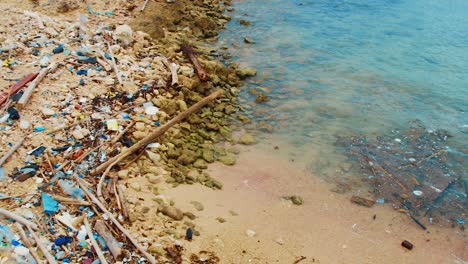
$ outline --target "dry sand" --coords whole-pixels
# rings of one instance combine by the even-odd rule
[[[195,221],[201,234],[191,242],[184,242],[188,251],[197,252],[203,249],[213,250],[221,259],[221,263],[293,263],[302,256],[307,258],[298,263],[468,263],[468,245],[466,235],[460,231],[430,226],[429,233],[425,232],[404,214],[396,212],[389,206],[377,205],[372,208],[365,208],[351,203],[348,196],[336,194],[328,190],[332,188],[319,179],[296,169],[293,165],[270,154],[256,150],[251,147],[241,152],[238,163],[234,166],[228,167],[217,163],[209,168],[210,174],[224,183],[223,191],[215,191],[199,185],[185,185],[169,190],[165,194],[176,201],[177,206],[183,210],[194,210],[190,202],[194,200],[202,202],[205,209],[198,213],[198,217]],[[280,197],[294,194],[302,195],[305,203],[301,206],[296,206]],[[414,245],[413,251],[409,251],[400,245],[403,240],[410,240]],[[249,229],[256,232],[255,237],[250,237],[245,233]],[[225,219],[226,223],[218,223],[217,216]],[[280,246],[279,241],[285,242]]]

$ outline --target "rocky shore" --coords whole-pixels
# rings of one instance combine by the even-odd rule
[[[55,261],[73,263],[93,263],[97,258],[113,263],[140,263],[145,261],[156,263],[216,263],[219,257],[202,249],[200,255],[184,252],[184,240],[202,235],[192,221],[203,205],[197,201],[191,211],[181,211],[171,198],[164,196],[165,191],[182,184],[200,184],[213,189],[222,189],[223,183],[205,172],[209,163],[218,162],[228,166],[236,163],[238,151],[231,133],[237,122],[242,119],[236,97],[243,79],[255,74],[254,70],[221,63],[219,52],[209,44],[216,41],[217,32],[229,21],[230,1],[207,0],[201,1],[89,1],[2,1],[0,5],[5,13],[0,24],[2,75],[0,83],[7,96],[2,104],[0,142],[3,146],[0,153],[6,160],[0,167],[2,189],[0,206],[38,226],[34,231],[41,237],[35,242],[27,241],[34,234],[27,232],[21,240],[17,235],[21,230],[4,219],[1,223],[8,237],[2,255],[8,263],[46,259],[48,250]],[[142,148],[109,171],[99,200],[135,239],[125,236],[90,196],[99,192],[99,181],[103,174],[89,175],[92,169],[124,151],[217,89],[223,89],[223,95],[170,129],[156,141]],[[88,220],[93,227],[102,220],[118,242],[119,254],[109,251],[109,241],[105,241],[102,234],[96,236],[104,251],[101,257],[89,236],[82,234]],[[209,80],[201,80],[195,67],[181,49],[182,43],[192,47]],[[247,134],[239,140],[241,144],[252,144],[256,140]],[[22,81],[26,82],[17,93],[10,90]],[[35,75],[27,81],[28,74]]]

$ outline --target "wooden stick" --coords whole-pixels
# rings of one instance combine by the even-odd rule
[[[39,194],[37,193],[25,193],[27,194],[22,194],[16,195],[6,196],[0,197],[0,200],[3,200],[15,198],[29,196],[34,196]]]
[[[34,223],[15,213],[14,213],[2,208],[0,208],[0,214],[6,217],[14,220],[22,224],[35,230],[38,230],[38,228],[37,224]]]
[[[172,80],[171,85],[173,86],[177,84],[178,82],[178,77],[177,72],[180,67],[180,66],[174,63],[170,63],[167,59],[168,58],[163,57],[162,61],[166,67],[170,70],[171,74],[171,78]]]
[[[102,220],[97,220],[95,223],[94,227],[98,234],[103,238],[106,243],[106,244],[109,249],[115,260],[118,260],[119,257],[122,253],[121,247],[120,247],[119,243],[106,226]]]
[[[22,225],[17,222],[15,224],[18,230],[23,243],[29,250],[30,253],[37,263],[40,264],[42,263],[42,261],[34,248],[34,241],[31,241],[27,236],[24,230]]]
[[[100,173],[106,169],[110,165],[116,163],[120,161],[142,147],[143,147],[154,141],[154,140],[162,135],[170,128],[184,119],[191,114],[199,110],[206,105],[219,96],[225,92],[222,90],[217,90],[208,96],[204,98],[189,108],[185,111],[181,113],[164,125],[160,127],[132,146],[125,151],[108,160],[99,166],[95,169],[91,171],[91,175],[96,175]]]
[[[205,70],[201,64],[196,57],[194,50],[188,45],[186,44],[182,44],[181,47],[182,50],[187,56],[192,63],[201,81],[208,81],[208,76]]]
[[[1,106],[8,100],[9,96],[10,96],[17,93],[20,90],[27,84],[37,77],[38,73],[32,73],[25,76],[16,83],[12,85],[11,84],[10,90],[6,92],[4,91],[0,93],[0,106]]]
[[[52,195],[52,198],[58,201],[59,202],[66,204],[77,205],[79,205],[88,206],[92,204],[86,201],[72,198],[60,196],[58,195]]]
[[[125,133],[127,133],[136,123],[136,121],[132,121],[118,136],[113,139],[112,138],[111,145],[115,144]]]
[[[142,7],[141,6],[141,11],[145,11],[144,10],[149,0],[145,0],[145,1]]]
[[[88,217],[84,218],[84,223],[86,231],[93,247],[99,259],[102,264],[106,264],[108,263],[103,253],[94,237],[90,224],[87,218]]]
[[[52,71],[56,68],[58,64],[56,62],[52,62],[48,67],[42,69],[37,76],[32,82],[30,82],[28,86],[19,100],[17,104],[18,109],[23,109],[28,101],[34,90],[42,80],[45,76],[47,73]]]
[[[31,228],[30,226],[27,226],[28,230],[29,230],[31,235],[34,239],[35,240],[37,245],[42,252],[45,257],[50,264],[57,264],[57,263],[54,258],[47,249],[41,242],[39,238]]]
[[[22,145],[25,139],[26,138],[22,136],[16,144],[11,148],[9,150],[0,160],[0,166],[2,166],[5,161]]]
[[[97,195],[100,200],[101,198],[101,201],[104,201],[104,199],[102,195],[102,188],[103,182],[104,182],[107,175],[109,173],[113,166],[119,162],[119,160],[117,160],[111,164],[105,171],[102,175],[98,183],[97,190]]]
[[[125,196],[124,190],[122,186],[119,183],[117,186],[117,193],[121,204],[122,210],[122,214],[125,219],[129,219],[129,215],[127,203]]]
[[[101,203],[99,199],[91,193],[88,190],[82,179],[81,179],[75,175],[74,176],[74,177],[76,181],[80,186],[87,196],[104,212],[119,230],[128,238],[138,251],[144,255],[150,263],[156,264],[156,259],[143,248],[138,242],[120,223],[113,215],[112,213],[107,210],[105,206]]]
[[[116,63],[115,60],[113,53],[113,52],[109,43],[110,42],[106,42],[107,46],[108,46],[109,52],[112,58],[111,57],[111,62],[113,66],[115,73],[116,73],[119,84],[121,85],[123,84],[118,68]]]

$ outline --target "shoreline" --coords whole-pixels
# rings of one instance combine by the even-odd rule
[[[304,256],[300,263],[363,263],[363,255],[368,263],[417,263],[430,261],[461,263],[467,260],[466,235],[458,233],[455,237],[450,236],[449,229],[434,229],[434,233],[424,233],[405,215],[396,213],[385,206],[378,206],[368,209],[350,203],[347,197],[330,192],[330,187],[318,178],[299,170],[291,164],[268,153],[255,150],[256,146],[231,145],[229,141],[236,141],[228,129],[208,127],[194,118],[177,126],[161,140],[160,149],[149,148],[136,160],[111,173],[111,178],[120,180],[130,212],[129,218],[122,221],[152,255],[166,263],[196,263],[206,257],[215,263],[293,263]],[[236,106],[235,97],[240,81],[233,66],[225,67],[213,58],[213,48],[204,37],[213,39],[229,19],[217,13],[221,20],[214,24],[208,20],[184,21],[190,18],[206,18],[210,5],[179,0],[175,3],[149,2],[142,14],[138,12],[140,3],[129,3],[119,7],[114,15],[102,19],[114,20],[113,26],[128,22],[134,31],[141,29],[153,30],[154,46],[140,39],[132,49],[121,48],[116,56],[120,60],[119,65],[136,62],[143,68],[136,70],[168,82],[170,73],[160,62],[154,69],[157,73],[146,71],[144,63],[159,63],[137,56],[142,54],[167,57],[184,68],[179,73],[181,85],[191,90],[185,93],[177,87],[160,86],[165,98],[161,108],[169,114],[161,118],[162,124],[184,108],[182,101],[193,103],[219,85],[228,91],[230,101],[218,109],[220,103],[200,114],[204,118],[218,112],[225,114],[217,119],[221,128],[230,126],[224,118],[233,116]],[[199,59],[208,71],[212,80],[209,85],[201,83],[180,49],[179,44],[186,41],[194,45],[200,53]],[[28,152],[44,143],[58,143],[42,134],[33,140],[27,139],[26,146],[15,154],[5,166],[8,173],[21,166]],[[133,114],[138,124],[129,136],[137,138],[157,127],[153,118],[141,118],[145,110]],[[13,182],[11,186],[2,183],[5,190],[14,190],[13,194],[21,194],[41,185],[45,191],[51,191],[38,183],[39,175],[24,182]],[[30,107],[20,114],[35,116],[34,106],[42,106],[41,95],[48,95],[46,89],[41,88],[34,98]],[[135,249],[124,237],[119,237],[124,243],[124,250],[134,264],[139,258]],[[186,152],[199,155],[187,162],[179,158],[185,154],[173,149],[197,147]],[[300,194],[305,204],[297,206],[280,197]],[[139,97],[138,104],[162,96],[151,91]],[[227,166],[206,157],[204,150],[217,157],[229,157]],[[399,244],[406,238],[416,246],[412,251],[405,250]],[[33,119],[46,126],[54,124],[52,117]],[[180,18],[180,11],[185,4],[184,12],[191,8],[202,8]],[[64,88],[47,81],[53,92],[60,93]],[[108,10],[103,4],[91,1],[94,10]],[[213,135],[222,135],[227,141],[219,146]],[[191,242],[185,240],[188,227],[195,233]],[[83,5],[69,11],[74,15],[85,12]],[[199,212],[191,201],[200,202],[205,208]],[[173,208],[177,215],[163,213],[165,207]],[[60,234],[75,236],[73,232],[58,228]],[[145,76],[135,75],[135,80],[144,85]],[[80,96],[85,97],[88,90],[79,91],[78,84],[75,88]],[[41,207],[31,209],[37,215],[43,215]],[[135,52],[137,43],[142,50],[151,45],[146,52]],[[69,210],[75,217],[81,213],[74,208]],[[89,179],[91,187],[97,182],[98,177]],[[139,86],[133,85],[127,92],[137,91]],[[255,231],[253,238],[246,234],[247,230]],[[52,178],[45,170],[44,179]],[[113,197],[105,199],[113,205]],[[104,92],[116,92],[112,87]],[[13,132],[5,136],[16,137]],[[116,209],[115,214],[120,217],[120,212]],[[106,250],[106,256],[113,261],[109,254]],[[19,212],[28,212],[24,207]],[[161,23],[155,29],[154,23]],[[74,76],[72,82],[79,82]],[[119,22],[119,17],[127,19]],[[117,103],[112,107],[122,107]],[[48,239],[56,237],[49,234]]]

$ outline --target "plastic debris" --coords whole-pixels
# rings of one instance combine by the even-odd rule
[[[45,150],[46,148],[44,146],[40,146],[28,152],[29,155],[33,155],[37,157],[41,155]]]
[[[191,241],[193,237],[193,232],[191,228],[189,228],[191,227],[187,228],[186,233],[186,239],[189,241]]]
[[[403,247],[409,250],[412,250],[414,246],[413,245],[412,243],[406,240],[404,240],[401,244]]]
[[[79,187],[75,187],[75,183],[69,180],[59,180],[58,183],[59,185],[65,193],[73,197],[73,198],[77,198],[81,199],[84,198],[84,193]]]
[[[60,53],[62,53],[64,50],[64,46],[63,44],[59,44],[56,48],[54,48],[52,52],[55,54]]]
[[[9,117],[9,118],[13,120],[16,120],[20,119],[20,116],[17,110],[13,107],[9,107],[7,111],[8,111]]]
[[[55,246],[60,246],[68,244],[72,242],[73,242],[73,237],[67,236],[61,236],[54,240],[54,242]]]
[[[119,129],[119,125],[116,119],[106,120],[107,129],[113,131],[118,131]]]
[[[42,193],[41,197],[42,201],[42,206],[45,213],[50,215],[55,213],[59,211],[59,203],[55,200],[49,195],[45,193]]]
[[[7,180],[7,176],[5,171],[2,166],[1,168],[0,166],[0,181],[4,181]]]

